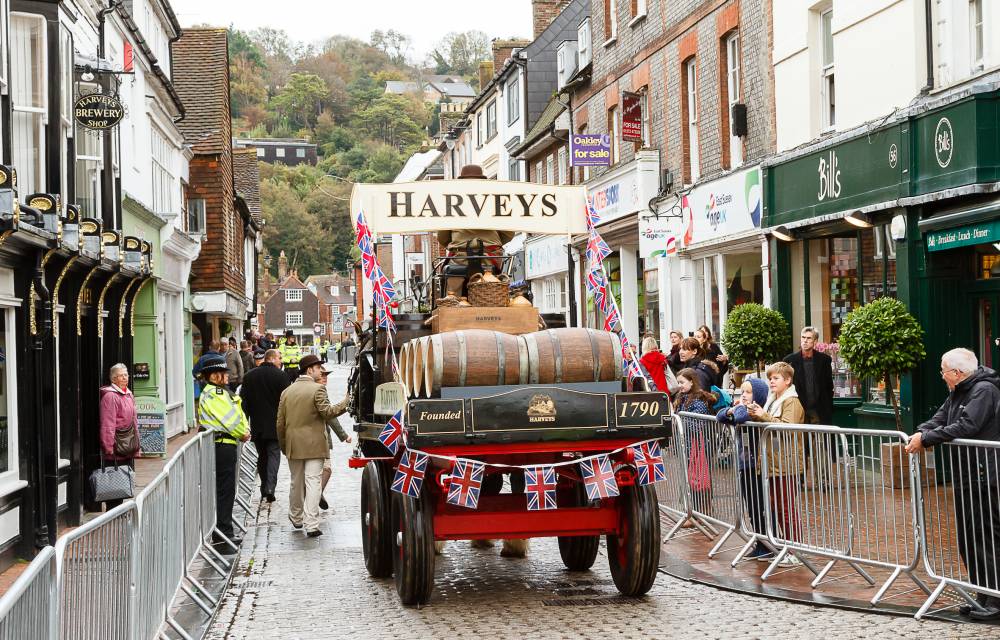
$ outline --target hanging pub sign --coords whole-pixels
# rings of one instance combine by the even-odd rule
[[[642,102],[640,94],[628,92],[623,92],[622,97],[623,106],[622,111],[622,138],[627,141],[642,142],[643,138],[642,133]]]
[[[81,96],[74,105],[74,118],[77,124],[89,129],[98,130],[104,130],[112,128],[118,125],[125,115],[124,107],[117,97],[109,94],[92,93]]]

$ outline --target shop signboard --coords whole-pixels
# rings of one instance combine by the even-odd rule
[[[603,166],[611,166],[611,143],[610,136],[606,134],[599,134],[575,133],[570,136],[570,165],[574,167]]]
[[[525,278],[533,279],[553,274],[568,271],[568,256],[566,248],[566,236],[546,236],[537,241],[530,241],[525,244]]]
[[[91,93],[81,96],[74,104],[74,119],[80,126],[94,130],[104,130],[112,128],[118,125],[125,115],[125,108],[116,96],[108,94]]]
[[[1000,181],[1000,150],[995,142],[1000,134],[1000,120],[997,115],[1000,99],[995,95],[970,99],[916,118],[913,124],[914,156],[913,194],[917,195],[979,183]]]
[[[933,231],[926,233],[926,242],[928,251],[940,251],[971,245],[1000,242],[1000,221],[992,220],[976,224],[956,228]]]
[[[628,92],[623,92],[622,97],[623,106],[622,113],[622,138],[627,141],[642,142],[642,102],[640,94]]]
[[[162,457],[166,455],[167,451],[165,429],[165,406],[163,401],[156,397],[135,397],[140,446],[143,457]]]
[[[836,145],[830,145],[818,150],[769,167],[765,173],[767,200],[765,204],[765,225],[772,226],[786,224],[819,216],[854,210],[871,205],[894,200],[906,195],[908,187],[909,144],[904,124],[897,124],[871,131]]]
[[[652,216],[639,221],[640,253],[645,258],[674,254],[678,250],[693,244],[707,242],[760,228],[763,204],[760,168],[755,167],[732,173],[720,179],[699,186],[680,198],[668,211],[662,211],[658,219]]]

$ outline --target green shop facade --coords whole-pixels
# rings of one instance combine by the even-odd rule
[[[897,382],[904,427],[910,431],[937,409],[947,392],[939,373],[940,354],[958,345],[972,349],[985,366],[1000,367],[1000,91],[995,86],[966,89],[957,94],[927,99],[881,124],[865,127],[771,159],[764,164],[765,222],[770,231],[770,259],[773,304],[790,321],[795,342],[804,325],[819,329],[821,348],[834,357],[835,424],[846,427],[896,428],[883,383],[858,379],[838,354],[837,339],[848,312],[880,296],[891,296],[902,300],[924,328],[927,357],[923,365]]]

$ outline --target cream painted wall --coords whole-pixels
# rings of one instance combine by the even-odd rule
[[[891,113],[894,109],[905,106],[918,94],[925,81],[923,1],[917,0],[839,0],[817,3],[806,0],[774,0],[774,39],[775,101],[778,151],[786,150],[819,137],[821,133],[820,40],[820,12],[832,6],[837,120],[834,130],[844,130]]]

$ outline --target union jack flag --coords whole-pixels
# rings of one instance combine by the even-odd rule
[[[391,489],[396,492],[419,499],[422,484],[428,463],[428,456],[405,449],[399,462]]]
[[[592,198],[588,196],[586,209],[587,211],[587,219],[588,229],[593,229],[600,222],[600,218],[596,212],[593,207],[593,202]]]
[[[370,238],[370,229],[367,225],[362,211],[359,211],[356,219],[356,243],[360,245],[363,238]]]
[[[595,265],[601,263],[612,251],[607,243],[603,239],[596,229],[592,228],[589,233],[589,239],[586,250],[586,257],[590,264]]]
[[[605,312],[606,314],[604,323],[604,327],[606,331],[612,332],[616,331],[620,320],[620,316],[616,305],[610,304]],[[624,348],[624,340],[623,342],[623,350]]]
[[[588,292],[593,296],[596,306],[603,311],[606,307],[607,303],[607,291],[606,284],[603,272],[600,267],[596,267],[588,272],[587,281]]]
[[[646,485],[665,480],[665,468],[660,447],[657,441],[638,444],[631,447],[640,485]]]
[[[528,510],[545,510],[556,509],[556,495],[557,481],[555,468],[551,466],[525,468],[525,489],[528,499],[527,506]]]
[[[392,416],[378,436],[379,441],[394,455],[397,453],[399,445],[403,435],[402,414],[402,409]]]
[[[610,459],[607,455],[599,455],[591,459],[583,460],[580,464],[588,499],[593,500],[618,496],[619,491]]]
[[[476,461],[466,460],[457,460],[451,474],[451,480],[446,501],[450,504],[472,509],[477,509],[484,473],[485,465]]]

